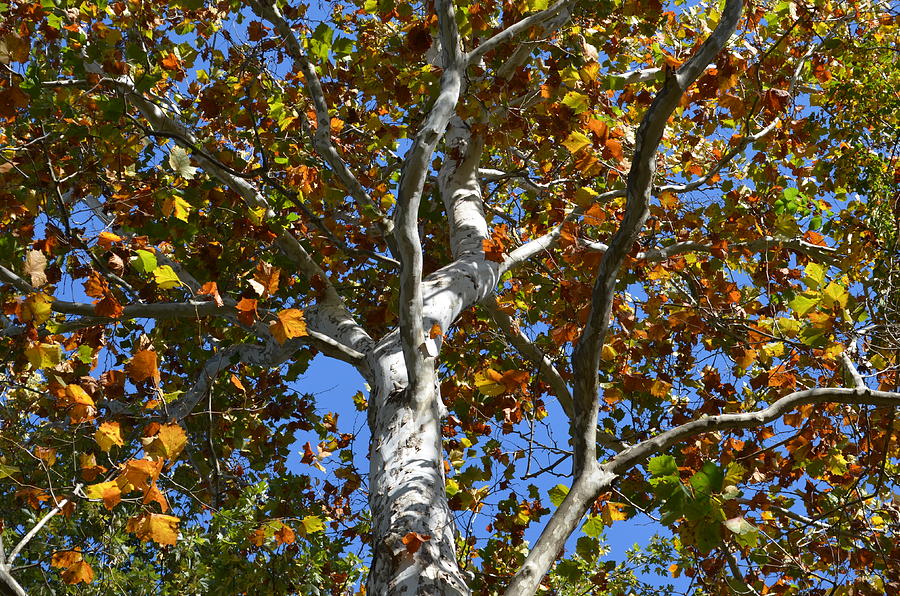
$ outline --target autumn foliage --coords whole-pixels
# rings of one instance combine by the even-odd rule
[[[12,593],[307,594],[389,593],[388,585],[444,594],[648,594],[692,586],[705,594],[900,594],[898,471],[898,209],[900,181],[900,5],[872,0],[583,1],[513,0],[296,2],[17,0],[0,4],[0,589]],[[327,358],[344,362],[363,378],[357,394],[311,395],[307,387]],[[650,519],[660,532],[641,548],[613,558],[607,546],[625,526]]]

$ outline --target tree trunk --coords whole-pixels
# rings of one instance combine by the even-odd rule
[[[370,505],[373,516],[373,562],[368,581],[368,591],[374,595],[466,595],[470,594],[456,560],[456,527],[446,500],[440,424],[442,406],[434,382],[426,389],[428,395],[414,396],[407,383],[406,369],[397,333],[393,333],[380,343],[373,352],[371,365],[373,381],[369,407],[370,447]]]

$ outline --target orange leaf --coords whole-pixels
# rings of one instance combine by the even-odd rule
[[[257,318],[257,299],[243,298],[234,306],[238,311],[238,318],[240,322],[248,326],[253,324]]]
[[[99,301],[95,303],[94,308],[95,312],[98,316],[112,318],[120,318],[124,311],[124,309],[121,304],[111,292],[107,291],[106,295]]]
[[[116,481],[109,481],[87,486],[85,489],[86,496],[90,499],[102,499],[106,508],[111,511],[121,500],[121,496],[122,490]]]
[[[413,554],[418,551],[423,543],[428,541],[431,539],[431,535],[426,535],[410,531],[402,539],[403,544],[406,546],[406,549],[409,554]]]
[[[67,568],[82,560],[83,558],[82,553],[78,549],[74,550],[59,551],[54,553],[51,558],[51,566],[55,568]]]
[[[255,269],[254,280],[261,284],[263,288],[263,297],[272,295],[277,291],[279,284],[280,269],[264,262],[260,262]]]
[[[180,521],[178,517],[160,514],[146,513],[129,519],[126,528],[129,532],[133,533],[141,540],[145,542],[151,540],[161,545],[174,545],[177,540],[178,531],[177,526]]]
[[[170,52],[168,55],[161,60],[161,65],[164,69],[169,70],[176,71],[180,69],[181,67],[179,59],[174,55],[176,54]]]
[[[431,328],[429,332],[429,337],[432,339],[439,337],[443,335],[442,330],[439,324],[434,323]]]
[[[91,270],[88,280],[84,284],[84,290],[86,295],[95,298],[100,298],[104,297],[108,289],[108,283],[97,271]]]
[[[246,392],[246,388],[237,376],[231,373],[230,380],[235,387],[243,392]]]
[[[99,233],[98,240],[98,245],[104,249],[109,250],[113,243],[122,241],[124,239],[122,237],[110,232],[104,231]]]
[[[85,391],[81,386],[74,384],[69,384],[66,388],[63,396],[59,398],[58,405],[63,408],[69,408],[70,421],[74,424],[87,421],[92,419],[96,413],[96,409],[94,401]]]
[[[210,295],[217,306],[222,307],[224,303],[219,293],[216,282],[211,281],[202,285],[200,289],[198,290],[197,295]]]
[[[141,382],[151,378],[157,384],[161,376],[158,369],[156,352],[151,350],[141,350],[134,355],[131,362],[127,366],[127,370],[130,377],[136,382]]]
[[[77,562],[61,573],[65,583],[69,584],[86,583],[91,583],[95,577],[92,569],[86,561],[82,560]]]
[[[163,493],[159,489],[157,483],[153,482],[150,487],[146,490],[142,503],[146,505],[152,502],[155,502],[159,504],[162,512],[165,513],[169,508],[168,503]]]
[[[295,533],[288,525],[282,524],[281,528],[275,532],[274,536],[276,540],[279,544],[292,544],[295,540]]]
[[[277,341],[282,344],[288,339],[307,335],[307,329],[302,310],[296,309],[286,309],[279,312],[277,316],[278,320],[270,324],[270,330]]]
[[[123,467],[123,471],[116,480],[117,485],[121,488],[122,492],[126,493],[136,490],[145,491],[149,487],[151,483],[157,480],[162,469],[163,461],[161,460],[139,459],[141,460],[131,459]]]

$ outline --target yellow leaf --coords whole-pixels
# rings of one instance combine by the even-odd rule
[[[61,359],[61,350],[59,344],[36,343],[25,350],[25,355],[32,367],[36,369],[49,368],[59,364]]]
[[[99,499],[103,500],[104,505],[108,510],[112,510],[121,500],[121,489],[116,481],[109,481],[87,486],[85,489],[86,496],[90,499]]]
[[[20,318],[25,322],[33,322],[35,326],[40,325],[47,321],[51,315],[51,305],[54,298],[42,293],[37,293],[29,296],[22,305]]]
[[[838,305],[842,308],[846,307],[849,297],[846,289],[836,282],[832,282],[824,289],[822,303],[827,308]]]
[[[187,442],[187,437],[185,431],[177,424],[169,424],[160,426],[156,439],[151,445],[148,451],[154,455],[158,455],[165,459],[174,460],[182,450]]]
[[[563,143],[564,146],[573,154],[574,154],[592,144],[589,138],[580,132],[573,131]]]
[[[307,335],[307,329],[302,310],[296,309],[286,309],[279,312],[277,316],[277,321],[270,324],[270,329],[274,337],[279,343],[283,343],[288,339]]]
[[[186,200],[179,196],[176,196],[165,199],[163,202],[162,207],[163,214],[168,217],[174,215],[174,217],[185,222],[188,222],[188,217],[192,209],[191,205]]]
[[[141,540],[146,542],[151,540],[161,545],[174,545],[177,540],[178,530],[177,526],[180,521],[178,517],[160,514],[147,513],[129,519],[126,527],[129,532],[133,533]]]
[[[153,271],[153,275],[157,285],[160,289],[167,290],[181,285],[181,282],[172,267],[167,265],[157,267]]]
[[[670,191],[665,191],[660,194],[659,199],[659,203],[664,209],[669,210],[677,208],[679,202],[678,198],[675,194]]]
[[[489,368],[484,371],[475,375],[475,384],[477,389],[483,394],[491,397],[500,395],[506,392],[506,387],[502,380],[502,374]]]
[[[627,519],[627,515],[621,510],[625,508],[625,503],[610,502],[606,502],[603,506],[600,513],[605,525],[609,526],[612,522]]]
[[[608,344],[604,344],[601,351],[601,356],[602,360],[609,362],[613,362],[617,356],[617,352],[615,350],[612,346]]]
[[[124,442],[122,438],[120,426],[118,422],[105,422],[100,424],[94,436],[96,442],[104,452],[108,452],[113,445],[123,446]]]
[[[663,399],[667,397],[671,388],[671,384],[667,382],[658,379],[653,382],[650,391],[651,395],[659,399]]]
[[[322,519],[316,516],[308,515],[301,520],[301,524],[305,533],[307,534],[322,531],[324,530],[324,523]]]

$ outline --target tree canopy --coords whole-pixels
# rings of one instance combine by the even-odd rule
[[[604,594],[678,592],[701,594],[900,594],[898,471],[898,209],[900,179],[900,4],[893,0],[355,0],[304,3],[291,0],[44,0],[0,5],[0,590],[9,594]],[[357,394],[319,396],[307,389],[331,359],[351,365],[366,382]],[[616,561],[605,539],[621,524],[641,519],[657,524],[658,536]]]

